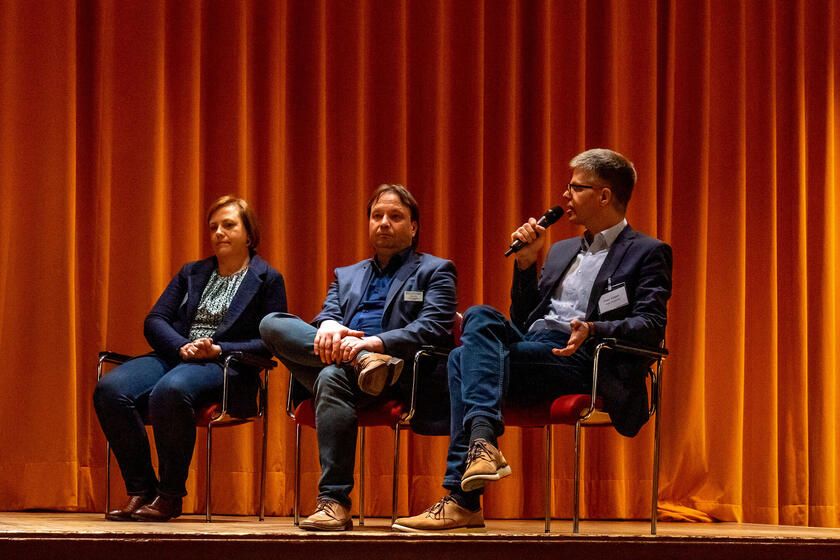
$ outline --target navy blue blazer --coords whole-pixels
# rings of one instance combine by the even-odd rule
[[[447,348],[453,348],[452,330],[454,325],[457,301],[456,294],[456,269],[452,262],[428,254],[412,251],[407,254],[405,261],[395,274],[387,296],[382,321],[382,332],[376,335],[383,341],[385,353],[405,359],[407,367],[413,363],[414,354],[422,345],[434,345]],[[326,320],[331,319],[345,325],[350,323],[367,288],[372,272],[372,259],[367,259],[352,265],[335,269],[335,278],[330,287],[321,311],[312,321],[315,326]],[[404,395],[409,389],[410,375],[403,373],[398,384]]]
[[[285,312],[287,308],[283,276],[255,253],[251,258],[249,267],[222,322],[213,337],[213,341],[221,347],[223,355],[235,351],[243,351],[267,356],[271,354],[260,339],[259,324],[264,316],[273,312]],[[202,260],[186,263],[170,282],[145,319],[144,335],[156,354],[173,366],[181,362],[179,348],[189,342],[189,330],[195,316],[202,293],[217,265],[216,256]],[[251,397],[255,379],[240,379],[245,376],[238,376],[238,380],[231,379],[231,410],[241,410],[242,401]],[[240,372],[245,373],[251,369],[239,367]]]
[[[672,270],[672,252],[670,246],[659,240],[638,232],[627,226],[619,235],[611,247],[595,280],[588,304],[585,320],[593,322],[596,337],[614,337],[653,347],[657,346],[664,337],[667,314],[666,304],[671,294]],[[511,292],[511,321],[524,333],[535,320],[545,316],[548,311],[552,294],[581,248],[581,239],[577,237],[554,243],[550,248],[538,280],[535,265],[522,272],[514,265],[514,279]],[[598,389],[617,431],[628,436],[634,436],[648,419],[648,400],[645,379],[647,364],[644,359],[622,356],[616,360],[613,356],[606,356],[603,373],[599,376]],[[597,303],[609,284],[614,286],[624,282],[629,302],[626,306],[601,314]],[[582,351],[593,352],[594,341],[589,338],[582,347]]]

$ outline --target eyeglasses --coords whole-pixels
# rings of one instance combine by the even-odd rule
[[[572,193],[570,192],[580,193],[588,189],[598,189],[609,188],[604,186],[594,186],[577,184],[573,183],[569,183],[567,186],[566,192]]]

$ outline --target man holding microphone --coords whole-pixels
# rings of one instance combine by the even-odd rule
[[[480,500],[485,483],[509,476],[511,469],[498,447],[497,439],[504,431],[503,405],[506,400],[522,405],[537,404],[564,394],[590,392],[595,337],[614,337],[655,347],[663,338],[666,321],[666,304],[671,292],[672,253],[669,245],[631,229],[624,216],[636,179],[635,167],[623,155],[608,149],[594,149],[583,152],[571,160],[572,179],[562,192],[563,207],[570,222],[584,227],[583,235],[552,244],[538,276],[537,261],[545,244],[545,227],[532,218],[511,234],[512,245],[523,245],[516,253],[509,319],[490,306],[473,306],[465,312],[460,346],[451,352],[448,363],[451,407],[451,431],[444,486],[451,493],[418,516],[397,519],[392,528],[401,531],[482,531],[484,526]],[[646,363],[634,358],[609,362],[597,387],[618,432],[633,437],[647,420]]]

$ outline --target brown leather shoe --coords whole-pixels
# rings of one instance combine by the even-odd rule
[[[145,505],[151,502],[154,496],[140,495],[129,496],[128,501],[119,509],[112,510],[105,514],[106,520],[113,521],[133,521],[132,514]]]
[[[472,491],[483,487],[486,482],[498,480],[511,474],[511,469],[501,452],[485,439],[479,438],[471,444],[468,451],[466,468],[461,481],[461,486],[464,491]]]
[[[417,516],[402,518],[398,518],[391,527],[394,531],[411,532],[433,531],[440,532],[485,532],[485,527],[481,509],[473,512],[460,506],[452,496],[446,496],[436,504]]]
[[[141,521],[167,521],[173,518],[180,516],[182,512],[182,500],[180,497],[176,498],[171,498],[160,495],[158,495],[151,503],[143,506],[132,515],[133,519]]]
[[[356,358],[354,365],[358,378],[358,385],[363,392],[375,396],[380,395],[386,385],[394,385],[400,376],[404,363],[402,359],[379,353],[369,352]]]
[[[352,530],[352,520],[349,509],[336,502],[329,500],[319,499],[317,505],[316,511],[306,519],[300,522],[300,528],[306,530],[329,531],[337,531]]]

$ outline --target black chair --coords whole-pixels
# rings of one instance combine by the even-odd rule
[[[212,452],[212,432],[214,428],[234,426],[252,422],[259,418],[262,418],[262,445],[260,483],[259,521],[264,521],[264,504],[266,477],[268,410],[268,392],[269,372],[277,365],[275,361],[261,356],[242,352],[232,352],[224,358],[222,398],[220,402],[211,404],[196,411],[196,426],[207,428],[206,496],[206,522],[211,522],[211,474]],[[257,399],[257,412],[252,416],[243,418],[230,416],[228,412],[229,382],[230,363],[238,363],[259,368],[262,374],[259,378],[259,385]],[[99,352],[97,372],[97,380],[107,373],[104,369],[104,364],[121,364],[135,357],[108,351]],[[110,509],[110,442],[106,446],[106,514]],[[145,425],[151,425],[145,413],[143,418]]]

